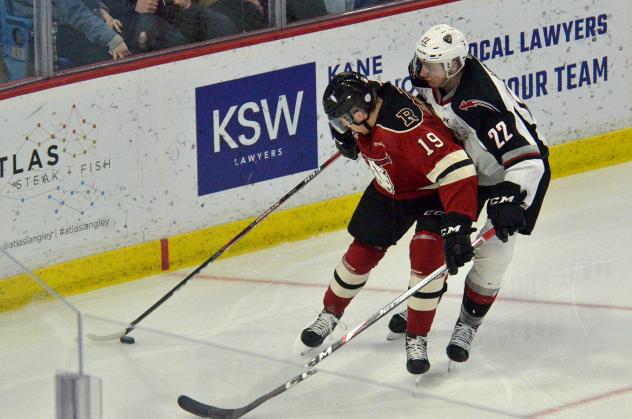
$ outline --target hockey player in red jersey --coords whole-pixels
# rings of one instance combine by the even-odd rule
[[[466,276],[461,311],[446,351],[452,361],[463,362],[468,359],[472,341],[477,330],[494,301],[512,257],[516,233],[529,235],[534,228],[550,179],[550,170],[548,162],[548,148],[528,107],[513,94],[499,78],[474,57],[468,55],[468,44],[462,32],[442,23],[427,30],[417,42],[415,54],[409,66],[410,77],[422,100],[429,105],[453,132],[474,163],[477,172],[479,187],[478,196],[479,214],[487,201],[487,227],[494,225],[497,237],[489,241],[475,254],[473,266]],[[391,338],[397,334],[403,335],[406,325],[406,311],[393,316],[389,324]]]
[[[411,270],[410,287],[446,262],[452,275],[474,256],[470,236],[477,209],[476,201],[477,183],[474,167],[463,149],[455,143],[452,133],[431,111],[408,94],[389,83],[379,84],[357,73],[345,72],[335,76],[324,91],[323,106],[339,150],[348,158],[357,159],[359,153],[374,174],[374,179],[366,189],[349,223],[348,230],[354,239],[335,269],[324,299],[324,308],[315,320],[301,332],[301,340],[307,347],[318,347],[333,330],[348,305],[366,283],[370,272],[382,258],[389,247],[394,245],[414,223],[415,233],[409,245]],[[430,366],[427,356],[427,337],[441,296],[446,290],[446,275],[431,282],[408,300],[408,321],[406,337],[407,369],[414,374],[423,374]]]

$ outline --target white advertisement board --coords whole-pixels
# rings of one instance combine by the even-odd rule
[[[283,39],[59,87],[0,102],[2,145],[0,152],[0,205],[4,222],[0,228],[0,245],[33,268],[258,215],[336,151],[320,108],[320,98],[329,78],[338,71],[354,70],[383,81],[390,81],[411,90],[406,69],[420,34],[435,23],[449,23],[463,31],[470,41],[470,50],[510,85],[529,105],[551,145],[632,126],[630,69],[632,57],[629,47],[632,31],[628,0],[597,2],[590,0],[467,0]],[[291,207],[362,191],[370,179],[369,171],[359,162],[339,161],[285,205]],[[18,272],[8,261],[0,258],[1,278]]]

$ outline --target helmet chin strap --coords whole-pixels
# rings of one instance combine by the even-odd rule
[[[456,73],[452,75],[449,74],[449,69],[447,69],[444,67],[446,73],[446,77],[444,82],[439,86],[439,88],[443,88],[448,82],[448,81],[452,79]]]
[[[459,74],[459,73],[463,68],[465,66],[461,65],[454,73],[455,74],[450,75],[449,72],[450,70],[445,68],[445,65],[444,68],[446,72],[446,79],[439,87],[439,88],[443,88],[452,78]]]

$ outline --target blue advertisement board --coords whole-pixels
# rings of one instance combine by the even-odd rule
[[[318,166],[316,112],[316,84],[315,63],[309,63],[288,68],[196,88],[196,123],[198,170],[198,196],[204,195],[314,169]]]

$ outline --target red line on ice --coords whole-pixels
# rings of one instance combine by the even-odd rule
[[[530,418],[542,417],[547,415],[559,413],[559,412],[583,405],[593,402],[607,399],[616,396],[630,392],[632,392],[632,386],[623,388],[600,394],[590,397],[582,399],[555,407],[535,412],[528,415],[527,417]]]
[[[525,298],[499,297],[498,300],[502,301],[518,303],[550,305],[557,306],[570,307],[589,308],[632,312],[632,307],[628,306],[620,306],[604,304],[574,302],[532,299]],[[221,281],[278,285],[312,288],[320,288],[325,289],[329,284],[295,283],[297,282],[268,279],[256,279],[250,278],[228,277],[213,275],[198,274],[198,277],[202,279]],[[371,292],[377,292],[400,293],[404,292],[405,288],[399,289],[364,286],[363,290]],[[450,298],[462,298],[462,294],[455,294],[447,293],[443,296]],[[168,273],[167,275],[180,276],[176,273]]]

